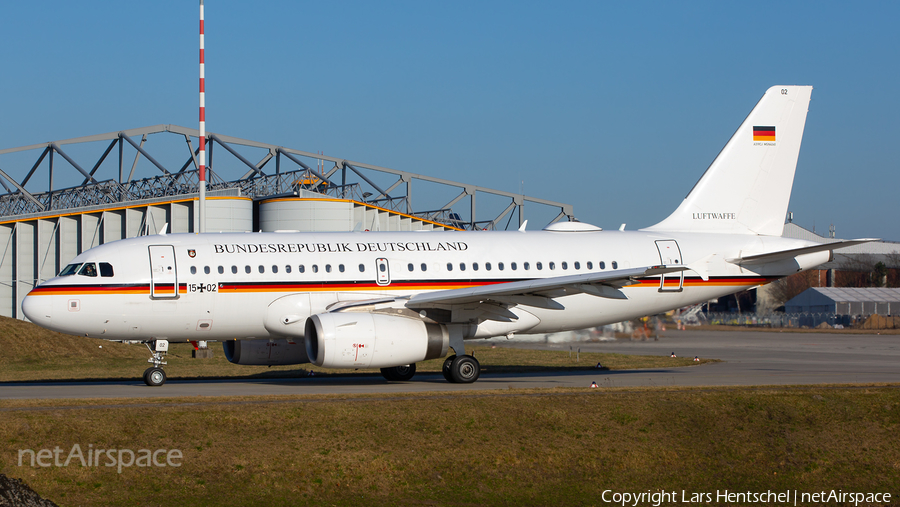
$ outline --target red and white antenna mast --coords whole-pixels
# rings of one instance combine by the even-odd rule
[[[205,81],[204,28],[204,1],[200,0],[200,36],[199,40],[200,44],[199,61],[199,190],[198,229],[200,233],[205,233],[206,201],[206,155],[205,151],[206,145],[205,118]]]

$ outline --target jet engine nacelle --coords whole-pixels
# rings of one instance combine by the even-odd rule
[[[312,315],[306,322],[305,336],[306,352],[311,361],[318,366],[338,368],[384,368],[410,364],[429,359],[446,356],[449,346],[449,333],[444,325],[427,323],[415,318],[392,315],[362,312],[338,312]]]
[[[232,363],[243,365],[290,365],[308,363],[309,361],[304,344],[300,340],[293,342],[286,339],[264,340],[228,340],[223,342],[225,356]]]
[[[274,335],[303,337],[305,320],[312,312],[310,294],[295,294],[276,299],[267,308],[264,321],[264,328]]]

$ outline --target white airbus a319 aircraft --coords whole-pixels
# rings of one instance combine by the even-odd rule
[[[148,344],[152,356],[143,380],[154,387],[165,383],[164,356],[170,342],[222,340],[229,361],[249,365],[313,364],[330,368],[380,368],[387,380],[410,380],[417,361],[448,356],[442,370],[448,382],[474,382],[481,372],[477,359],[464,353],[465,340],[524,333],[546,333],[587,328],[671,310],[757,286],[827,262],[835,249],[868,239],[822,244],[781,237],[812,89],[808,86],[777,86],[769,89],[673,214],[656,225],[636,231],[607,231],[579,222],[554,223],[540,231],[264,233],[162,234],[115,241],[81,253],[56,277],[31,290],[22,304],[23,313],[34,323],[56,331],[111,340],[139,340]]]

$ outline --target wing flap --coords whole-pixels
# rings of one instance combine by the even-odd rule
[[[635,283],[635,279],[688,270],[687,266],[676,266],[655,266],[536,279],[460,289],[452,289],[419,294],[410,297],[406,306],[411,308],[483,302],[487,300],[510,304],[519,304],[544,308],[562,309],[562,305],[553,299],[572,294],[585,293],[600,297],[615,299],[628,299],[621,291],[621,287]]]

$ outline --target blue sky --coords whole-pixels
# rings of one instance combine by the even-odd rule
[[[900,80],[900,4],[895,2],[851,3],[615,2],[246,2],[207,0],[207,127],[210,131],[513,192],[523,185],[527,195],[573,204],[577,218],[607,228],[648,226],[662,219],[676,207],[767,88],[778,84],[812,84],[814,89],[790,207],[797,223],[824,233],[833,222],[839,237],[878,237],[900,241],[898,87]],[[0,20],[0,56],[4,64],[0,86],[0,149],[164,123],[197,127],[197,2],[51,2],[5,2]],[[13,172],[0,157],[0,167],[21,178],[27,168]]]

